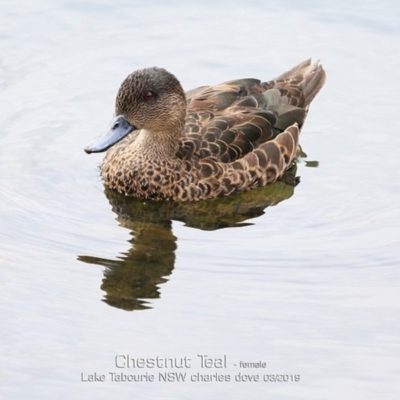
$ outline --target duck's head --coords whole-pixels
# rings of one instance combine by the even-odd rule
[[[106,150],[121,140],[134,130],[144,129],[148,134],[157,133],[163,133],[174,137],[180,135],[184,126],[186,111],[186,101],[184,92],[180,83],[176,77],[164,69],[155,67],[133,71],[121,84],[116,99],[115,114],[106,133],[91,142],[84,150],[88,153],[101,152]]]

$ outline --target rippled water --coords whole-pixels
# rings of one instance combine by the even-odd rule
[[[343,399],[398,399],[400,366],[399,279],[400,245],[400,182],[398,176],[400,142],[397,95],[400,72],[400,7],[395,1],[299,2],[187,2],[71,1],[20,0],[0,4],[0,85],[1,89],[0,130],[0,308],[1,328],[0,399],[117,398],[202,399],[206,398]],[[111,117],[116,90],[124,77],[134,69],[154,65],[163,66],[177,75],[186,89],[240,77],[272,78],[309,56],[320,57],[328,75],[327,83],[312,105],[300,142],[307,156],[296,165],[302,182],[295,189],[283,183],[240,197],[188,207],[142,204],[104,191],[98,171],[103,155],[87,156],[82,150],[86,143],[105,129]],[[178,371],[173,368],[117,368],[115,358],[118,354],[132,358],[192,358],[192,368],[178,370],[187,373],[186,382],[163,382],[158,373]],[[155,374],[155,382],[113,382],[111,372],[129,375]],[[231,382],[190,382],[191,375],[229,374]],[[200,355],[226,360],[226,367],[201,368]],[[300,376],[300,382],[265,382],[262,377],[271,375]],[[261,382],[236,382],[237,373],[260,376]],[[266,368],[241,368],[239,362],[266,362]],[[93,373],[106,375],[105,382],[84,382]]]

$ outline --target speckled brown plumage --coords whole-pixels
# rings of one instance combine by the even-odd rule
[[[264,82],[254,79],[233,80],[216,86],[203,87],[184,93],[178,80],[171,74],[161,68],[150,68],[133,72],[122,84],[117,96],[116,115],[122,115],[137,129],[108,150],[101,169],[105,185],[128,195],[146,199],[180,201],[190,201],[210,198],[242,192],[274,182],[290,167],[298,153],[299,133],[306,117],[309,105],[324,84],[325,73],[320,63],[307,60],[272,81]]]

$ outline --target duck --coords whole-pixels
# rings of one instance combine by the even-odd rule
[[[325,83],[326,75],[320,62],[308,59],[272,80],[264,82],[258,79],[249,78],[233,80],[212,86],[204,86],[184,92],[180,81],[164,68],[152,67],[137,70],[128,75],[121,85],[116,95],[115,112],[107,131],[89,144],[84,150],[89,154],[107,151],[101,166],[101,175],[106,187],[129,196],[145,200],[166,201],[195,201],[232,195],[274,183],[294,164],[299,154],[299,136],[308,112],[310,104]]]

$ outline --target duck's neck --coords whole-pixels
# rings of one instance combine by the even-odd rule
[[[140,154],[140,156],[154,161],[174,158],[178,150],[179,144],[179,139],[181,136],[181,130],[173,132],[165,132],[153,131],[142,129],[139,134],[134,144],[135,149],[137,154]]]
[[[137,154],[152,161],[172,159],[176,157],[176,154],[179,148],[179,144],[185,124],[186,108],[185,97],[179,98],[173,103],[172,102],[168,111],[168,118],[160,118],[145,129],[141,129],[138,137],[134,144],[135,149]]]

